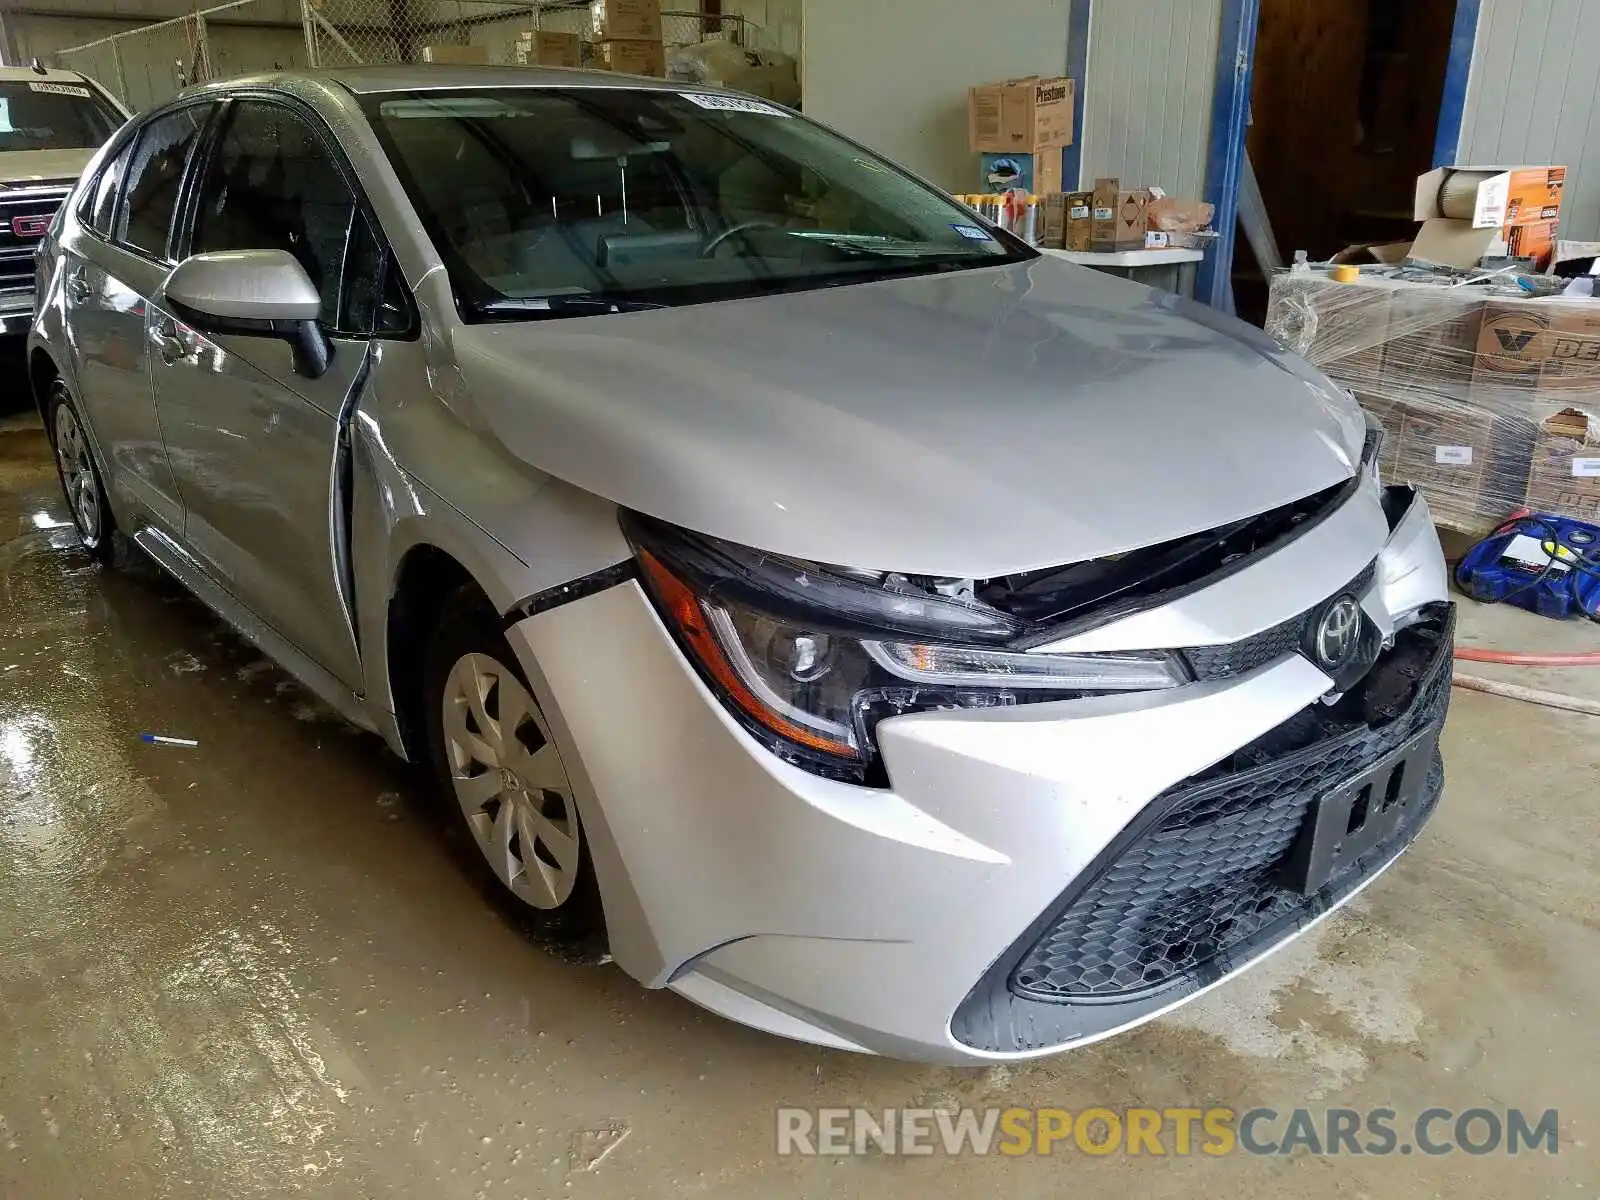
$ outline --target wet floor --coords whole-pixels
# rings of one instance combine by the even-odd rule
[[[1172,1017],[1110,1042],[1028,1067],[949,1071],[802,1047],[730,1025],[667,993],[646,993],[613,967],[572,965],[544,955],[484,901],[423,790],[376,740],[344,727],[153,569],[108,575],[76,548],[36,419],[0,417],[0,1198],[278,1196],[297,1191],[326,1197],[967,1196],[994,1189],[1008,1196],[1583,1196],[1600,1186],[1596,1118],[1600,1105],[1600,907],[1595,780],[1600,777],[1600,721],[1459,692],[1446,736],[1450,789],[1419,844],[1349,910],[1242,979]],[[1428,1107],[1559,1110],[1558,1155],[1091,1157],[1067,1147],[1050,1157],[803,1159],[776,1155],[777,1107],[1201,1106],[1396,1108],[1404,1121]],[[1473,613],[1466,623],[1509,644],[1535,645],[1545,626],[1513,614]],[[197,740],[195,749],[143,745],[142,731]],[[1593,628],[1562,635],[1600,646]]]

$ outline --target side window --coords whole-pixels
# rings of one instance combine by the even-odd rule
[[[245,100],[237,103],[208,165],[196,209],[191,253],[246,249],[279,249],[294,254],[322,295],[321,321],[336,331],[370,333],[383,276],[381,252],[341,172],[307,121],[284,106]]]
[[[158,118],[143,128],[134,144],[127,172],[128,180],[115,238],[129,247],[157,257],[164,257],[186,161],[210,108],[194,104]]]
[[[98,235],[108,238],[112,235],[118,190],[132,153],[133,147],[131,142],[103,167],[93,186],[87,191],[80,217],[89,228]]]

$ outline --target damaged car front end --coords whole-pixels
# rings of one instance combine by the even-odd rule
[[[650,940],[663,983],[710,1009],[774,1032],[834,1046],[958,1064],[1034,1056],[1088,1043],[1154,1017],[1232,975],[1350,898],[1415,838],[1442,791],[1438,738],[1448,703],[1453,622],[1442,559],[1425,500],[1407,488],[1379,488],[1374,426],[1354,476],[1303,500],[1137,552],[990,579],[915,576],[837,568],[743,547],[625,512],[637,580],[514,627],[558,694],[582,677],[609,697],[605,720],[563,707],[606,814],[607,835],[647,911],[662,906]],[[600,654],[573,655],[599,631],[623,632]],[[1287,616],[1264,622],[1263,607],[1298,596]],[[619,726],[632,731],[620,754],[600,745]],[[661,877],[640,866],[664,858],[676,866]]]

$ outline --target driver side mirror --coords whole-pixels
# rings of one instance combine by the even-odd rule
[[[194,328],[208,332],[277,338],[291,343],[297,372],[312,379],[322,376],[332,361],[333,348],[317,319],[321,308],[321,295],[297,259],[284,250],[266,249],[210,252],[192,255],[171,270],[162,288],[165,302],[175,315]]]

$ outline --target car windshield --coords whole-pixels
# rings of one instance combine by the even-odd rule
[[[0,152],[94,148],[105,142],[122,123],[121,118],[87,85],[41,81],[0,83]]]
[[[1022,243],[992,235],[966,209],[847,140],[772,104],[733,95],[622,88],[504,88],[382,93],[366,97],[367,112],[449,273],[467,318],[537,319],[720,300],[905,275],[975,268],[1034,256]]]

